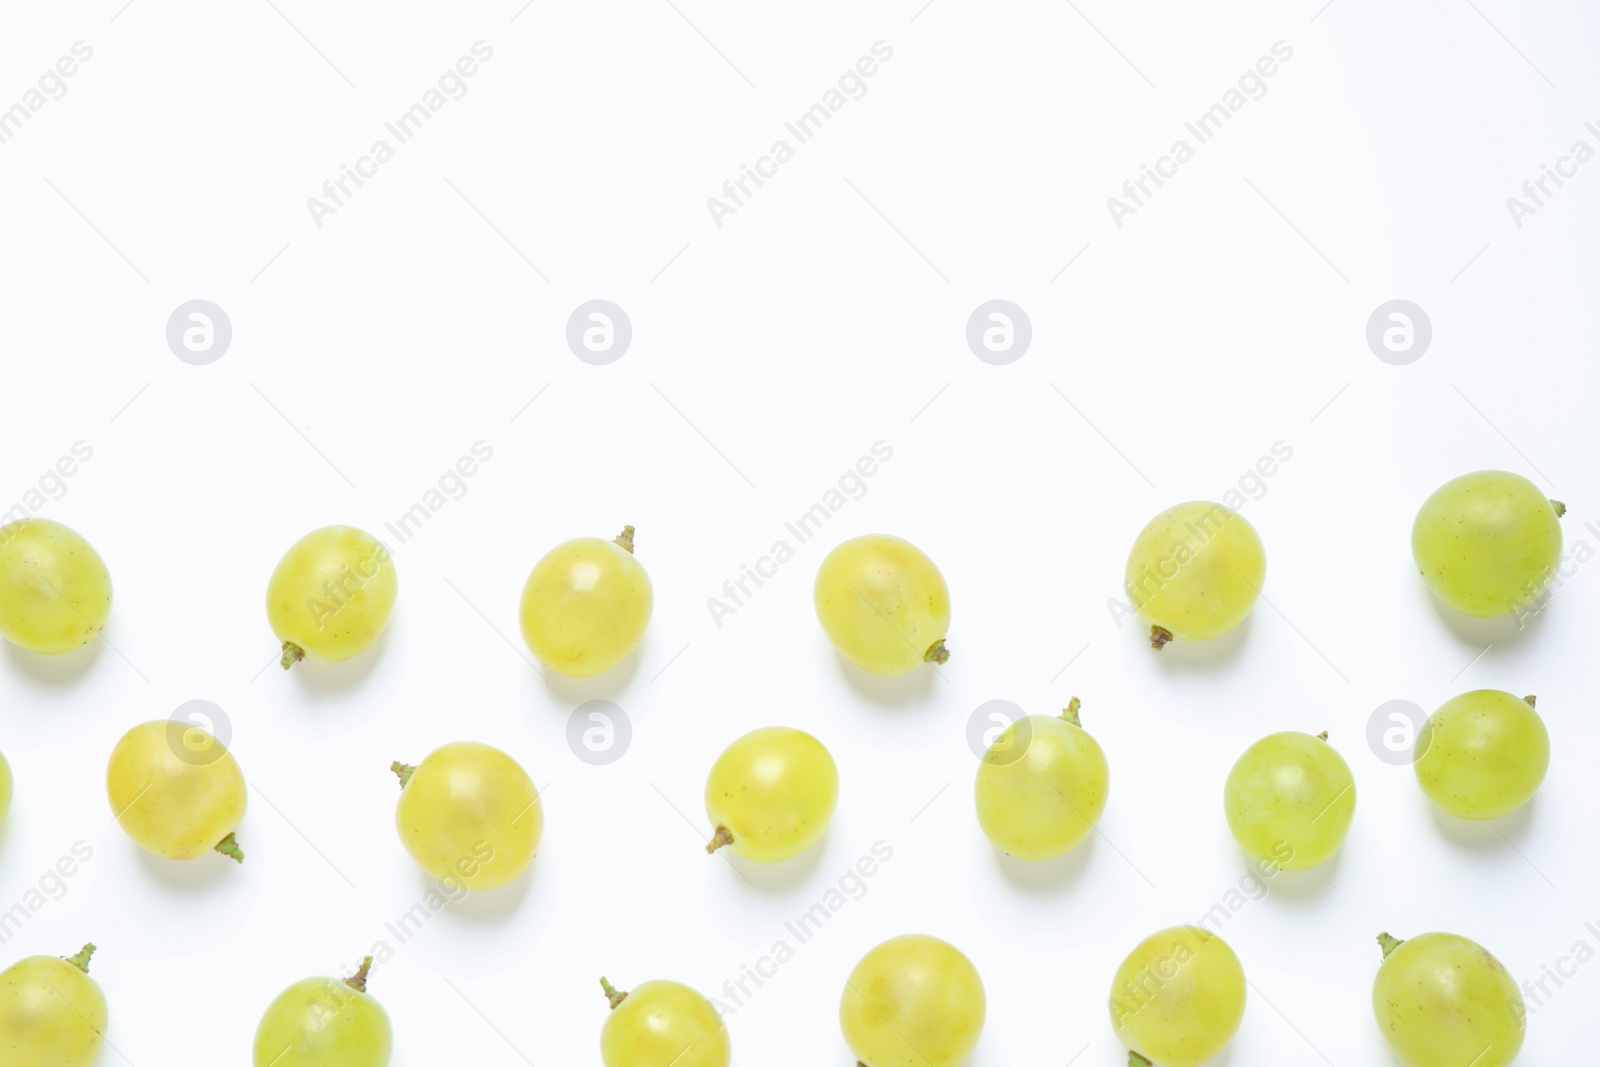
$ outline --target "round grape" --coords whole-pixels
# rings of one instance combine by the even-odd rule
[[[1338,752],[1327,743],[1327,735],[1314,736],[1298,732],[1277,732],[1256,742],[1239,758],[1228,775],[1223,797],[1228,825],[1239,845],[1256,861],[1292,872],[1319,866],[1334,855],[1343,842],[1355,811],[1356,793],[1350,768]]]
[[[601,1053],[604,1067],[728,1067],[731,1056],[729,1036],[720,1016],[708,1001],[692,988],[670,980],[649,981],[628,992],[616,991],[604,977],[600,982],[612,1008],[601,1030]]]
[[[91,943],[73,958],[38,956],[26,958],[0,972],[0,1062],[10,1067],[90,1067],[99,1057],[108,1020],[106,999],[98,984],[88,976],[89,961],[96,948]]]
[[[1007,727],[991,745],[980,764],[974,785],[978,822],[989,839],[1005,853],[1024,860],[1044,860],[1063,854],[1083,840],[1097,823],[1107,800],[1109,773],[1103,750],[1091,735],[1080,727],[1078,698],[1074,697],[1060,717],[1030,716]]]
[[[17,646],[36,653],[61,654],[86,645],[103,626],[109,615],[112,593],[110,577],[103,559],[81,535],[65,525],[46,519],[26,518],[0,526],[0,634]]]
[[[1564,505],[1546,498],[1528,478],[1502,471],[1479,471],[1455,478],[1439,488],[1422,504],[1412,529],[1412,555],[1429,588],[1449,607],[1468,616],[1494,617],[1518,612],[1541,597],[1548,577],[1560,560],[1563,538],[1558,518],[1566,511]]]
[[[614,542],[592,537],[573,539],[554,547],[534,566],[523,589],[519,618],[525,643],[535,656],[553,671],[566,676],[585,677],[601,674],[624,661],[640,643],[653,611],[652,585],[644,568],[634,556],[634,528],[628,525]]]
[[[1120,965],[1111,986],[1110,1011],[1114,1032],[1138,1058],[1129,1060],[1164,1067],[1197,1067],[1219,1054],[1233,1037],[1242,1020],[1246,999],[1246,982],[1238,958],[1220,937],[1195,926],[1177,926],[1157,932],[1139,944]]]
[[[944,663],[950,655],[944,644],[950,621],[950,601],[947,586],[937,566],[913,544],[889,535],[864,535],[843,542],[830,552],[819,568],[814,589],[815,608],[824,631],[837,650],[856,665],[875,674],[890,675],[910,671],[923,662]]]
[[[389,1017],[380,1003],[366,992],[372,957],[367,957],[354,976],[343,980],[327,977],[309,978],[289,986],[272,1001],[258,1025],[253,1046],[253,1067],[387,1067],[392,1056],[393,1038]]]
[[[434,877],[457,879],[470,890],[489,890],[505,885],[524,873],[535,854],[543,829],[542,805],[532,779],[510,756],[490,746],[474,742],[455,742],[440,747],[415,766],[394,763],[391,768],[401,778],[402,792],[396,811],[396,824],[402,842],[415,861]]]
[[[215,850],[242,863],[244,856],[233,834],[245,814],[247,797],[246,783],[234,756],[213,736],[200,728],[170,720],[157,720],[138,725],[124,735],[113,750],[107,772],[107,794],[117,823],[138,846],[168,859],[189,860]]]
[[[1534,697],[1521,698],[1496,690],[1478,690],[1453,697],[1434,712],[1417,736],[1414,770],[1423,792],[1438,808],[1458,818],[1480,820],[1497,818],[1519,808],[1535,795],[1549,767],[1550,745],[1546,727],[1534,708]]]
[[[272,572],[267,591],[267,614],[274,633],[282,643],[281,665],[286,669],[307,656],[319,661],[334,662],[350,659],[368,648],[386,627],[398,592],[395,567],[386,546],[368,533],[352,526],[336,525],[313,530],[290,547]]]
[[[980,977],[967,957],[950,944],[928,935],[897,936],[876,946],[863,957],[849,976],[841,999],[840,1020],[846,1042],[863,1067],[954,1067],[964,1061],[978,1041],[986,1015],[986,997]]]
[[[1250,612],[1265,579],[1266,563],[1264,549],[1255,529],[1244,518],[1222,504],[1194,500],[1171,508],[1153,518],[1136,538],[1125,568],[1125,589],[1133,607],[1151,627],[1151,645],[1158,650],[1173,638],[1198,641],[1217,637],[1238,625]]]
[[[1372,1004],[1379,1029],[1396,1056],[1408,1067],[1506,1067],[1516,1058],[1525,1038],[1526,1012],[1519,986],[1493,954],[1471,940],[1451,934],[1429,932],[1401,942],[1384,933],[1378,937],[1385,955],[1373,985]]]
[[[713,764],[705,789],[705,807],[715,832],[707,851],[725,847],[744,858],[763,863],[791,858],[811,846],[826,830],[838,798],[838,777],[835,763],[826,747],[809,733],[786,727],[767,727],[750,732],[730,744]]]

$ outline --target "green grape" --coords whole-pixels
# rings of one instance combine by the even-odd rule
[[[1461,819],[1495,819],[1520,807],[1535,795],[1549,767],[1550,745],[1546,727],[1534,708],[1534,697],[1518,698],[1507,692],[1479,690],[1453,697],[1433,713],[1416,738],[1414,770],[1423,792],[1440,809]]]
[[[737,855],[758,862],[772,862],[793,857],[812,845],[826,830],[838,798],[837,768],[827,748],[809,733],[786,727],[766,727],[739,737],[718,757],[709,774],[705,790],[705,808],[716,832],[706,851],[711,852],[726,845]]]
[[[304,657],[331,663],[350,659],[368,648],[385,628],[397,596],[397,576],[388,548],[368,533],[351,526],[337,525],[320,528],[299,539],[282,557],[269,580],[266,611],[274,633],[283,644],[281,664],[286,670]]]
[[[1237,1032],[1245,1009],[1246,981],[1238,958],[1220,937],[1195,926],[1177,926],[1157,932],[1139,944],[1124,960],[1114,977],[1109,1001],[1113,1031],[1131,1051],[1130,1063],[1163,1067],[1196,1067],[1218,1055]]]
[[[112,593],[110,577],[105,564],[93,547],[75,530],[51,520],[32,518],[15,521],[0,527],[0,635],[19,647],[38,653],[61,654],[86,645],[103,626],[109,615]]]
[[[4,756],[0,753],[0,822],[4,821],[9,812],[13,797],[14,783],[12,772],[9,763]]]
[[[814,589],[815,608],[823,629],[837,650],[854,664],[875,674],[890,675],[910,671],[923,662],[944,663],[950,656],[944,644],[950,621],[950,600],[945,580],[936,565],[912,543],[890,535],[864,535],[842,542],[829,553],[819,568]]]
[[[1384,933],[1377,938],[1385,954],[1374,983],[1372,998],[1377,1024],[1387,1043],[1406,1067],[1505,1067],[1515,1059],[1525,1038],[1526,1014],[1523,998],[1516,983],[1499,960],[1475,942],[1456,935],[1430,932],[1401,942]]]
[[[1488,618],[1515,613],[1541,597],[1546,580],[1559,561],[1564,540],[1558,520],[1566,506],[1546,498],[1526,477],[1502,471],[1479,471],[1455,478],[1437,489],[1421,506],[1412,529],[1412,551],[1417,566],[1429,587],[1447,606],[1465,615]]]
[[[365,991],[372,958],[367,956],[354,976],[343,980],[326,977],[310,978],[293,984],[277,996],[265,1011],[256,1031],[253,1049],[253,1067],[386,1067],[390,1062],[393,1044],[391,1024],[382,1005]]]
[[[932,936],[911,934],[893,938],[868,951],[849,976],[840,1003],[840,1022],[847,1044],[863,1067],[953,1067],[965,1060],[978,1041],[986,1016],[986,997],[980,977],[969,959],[952,945]]]
[[[215,850],[242,863],[244,856],[233,835],[246,810],[247,788],[239,765],[221,742],[204,730],[171,720],[156,720],[134,727],[123,736],[112,753],[107,772],[107,793],[116,821],[134,842],[151,853],[170,859],[188,860]]]
[[[731,1056],[729,1037],[721,1017],[706,999],[691,987],[667,980],[649,981],[628,992],[617,991],[604,977],[600,981],[612,1009],[601,1030],[601,1054],[604,1067],[728,1067]]]
[[[511,882],[526,870],[534,857],[543,829],[542,805],[533,782],[516,760],[489,745],[473,742],[454,742],[438,748],[415,767],[395,762],[391,768],[401,778],[402,792],[396,811],[396,823],[401,840],[415,861],[436,878],[458,880],[470,890],[491,890]]]
[[[1224,505],[1205,501],[1193,501],[1174,506],[1153,518],[1137,536],[1125,567],[1125,589],[1133,607],[1151,626],[1151,645],[1158,650],[1174,638],[1199,641],[1214,638],[1234,628],[1249,614],[1265,579],[1266,563],[1263,546],[1251,523]]]
[[[526,645],[540,661],[559,674],[575,677],[595,676],[617,666],[638,647],[653,611],[652,586],[647,572],[634,555],[634,527],[628,525],[614,542],[592,537],[572,539],[555,547],[536,563],[523,588],[519,620]]]
[[[88,943],[75,958],[40,956],[25,958],[0,972],[0,1063],[8,1067],[90,1067],[98,1058],[108,1020],[107,1003],[100,987],[88,974],[89,961],[96,947]]]
[[[978,821],[988,838],[1005,853],[1024,860],[1042,860],[1062,855],[1083,840],[1097,823],[1107,800],[1109,773],[1103,750],[1091,735],[1081,728],[1078,713],[1080,703],[1075,696],[1060,717],[1030,716],[1008,726],[990,746],[979,767],[974,788]]]
[[[1236,762],[1225,781],[1224,804],[1229,827],[1238,843],[1255,860],[1288,871],[1304,870],[1324,863],[1335,854],[1343,842],[1354,813],[1356,793],[1350,768],[1338,752],[1327,743],[1327,733],[1317,736],[1296,732],[1279,732],[1255,742]]]

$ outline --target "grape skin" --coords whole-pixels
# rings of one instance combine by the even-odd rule
[[[1245,751],[1229,773],[1224,792],[1224,806],[1229,827],[1238,843],[1252,858],[1287,871],[1306,870],[1328,861],[1340,848],[1353,817],[1357,794],[1348,764],[1324,738],[1298,732],[1281,732],[1262,738]]]
[[[1559,518],[1565,507],[1546,498],[1530,480],[1513,473],[1489,470],[1462,475],[1444,484],[1425,501],[1415,519],[1412,534],[1413,557],[1429,588],[1450,608],[1465,615],[1488,618],[1516,613],[1540,598],[1549,575],[1559,562],[1563,541]]]
[[[843,542],[831,551],[820,566],[814,586],[814,604],[821,626],[836,649],[854,664],[874,674],[889,675],[907,672],[925,662],[944,663],[949,655],[944,646],[951,615],[949,591],[936,564],[910,542],[888,535],[864,535]]]
[[[419,865],[436,878],[458,880],[470,890],[492,890],[513,881],[527,869],[535,855],[543,827],[542,805],[533,781],[514,759],[489,745],[473,742],[454,742],[437,749],[414,768],[394,764],[404,783],[396,811],[396,826],[404,846]]]
[[[356,977],[344,981],[328,977],[309,978],[289,986],[272,1001],[258,1025],[253,1044],[253,1067],[387,1067],[392,1056],[393,1036],[388,1014],[377,1000],[365,992],[367,960]]]
[[[1425,796],[1443,811],[1458,818],[1480,820],[1497,818],[1521,807],[1535,795],[1547,772],[1550,755],[1549,734],[1530,701],[1499,690],[1477,690],[1454,697],[1433,713],[1416,739],[1414,771]]]
[[[590,677],[612,669],[628,657],[640,643],[653,611],[653,592],[648,574],[633,553],[633,527],[628,526],[615,542],[592,537],[572,539],[555,547],[538,561],[525,582],[520,605],[520,624],[525,643],[532,653],[551,670],[569,677]]]
[[[107,1003],[101,988],[85,971],[94,947],[90,944],[74,961],[45,955],[26,958],[0,972],[0,1062],[10,1067],[89,1067],[97,1061],[108,1021]]]
[[[270,626],[283,645],[282,666],[286,669],[305,656],[324,662],[338,662],[352,658],[371,646],[388,623],[397,594],[397,574],[387,547],[371,535],[353,526],[337,525],[317,529],[298,540],[283,556],[269,579],[266,603]]]
[[[11,768],[4,755],[0,753],[0,823],[2,823],[9,813],[14,793],[14,781]]]
[[[1158,649],[1173,638],[1196,641],[1214,638],[1234,628],[1248,615],[1264,583],[1266,567],[1264,548],[1254,528],[1240,515],[1221,504],[1193,500],[1167,509],[1149,522],[1136,538],[1125,567],[1125,590],[1135,611],[1152,626],[1151,645]]]
[[[709,773],[705,791],[705,808],[717,833],[708,851],[724,845],[741,857],[766,864],[797,856],[820,838],[833,815],[839,793],[836,763],[825,746],[809,734],[789,727],[766,727],[737,738],[718,758]]]
[[[626,993],[617,993],[603,978],[601,983],[614,1004],[601,1030],[601,1051],[604,1067],[728,1067],[731,1057],[730,1039],[722,1019],[709,1002],[694,989],[673,981],[659,980],[646,982]]]
[[[975,802],[979,823],[985,834],[1001,851],[1027,861],[1045,860],[1068,852],[1090,833],[1106,805],[1110,774],[1102,747],[1078,725],[1076,698],[1063,716],[1031,716],[1006,728],[990,747],[979,766],[975,783]]]
[[[1245,1010],[1246,982],[1238,958],[1220,937],[1195,926],[1178,926],[1159,931],[1140,943],[1123,961],[1112,982],[1109,1008],[1114,1031],[1127,1047],[1160,1067],[1197,1067],[1219,1054],[1237,1031]]]
[[[247,792],[245,780],[235,759],[217,739],[203,730],[167,720],[154,720],[129,729],[112,752],[107,771],[107,795],[117,822],[132,840],[145,850],[169,859],[191,860],[216,849],[243,861],[231,839],[246,810]],[[176,749],[186,745],[191,759],[180,758]]]
[[[1372,1000],[1376,1022],[1387,1043],[1406,1067],[1506,1067],[1516,1058],[1526,1035],[1526,1012],[1521,991],[1501,963],[1480,945],[1463,937],[1442,933],[1426,933],[1393,945],[1393,938],[1381,935],[1387,953],[1374,981]]]
[[[840,1025],[847,1043],[859,1062],[867,1067],[955,1067],[966,1059],[978,1041],[986,1015],[986,996],[980,977],[969,959],[952,945],[929,935],[910,934],[893,938],[876,946],[861,959],[847,980],[840,1004]]]
[[[86,645],[104,625],[109,615],[112,593],[110,577],[105,564],[93,547],[74,530],[51,520],[32,518],[19,520],[0,527],[0,635],[20,647],[36,653],[61,654]]]

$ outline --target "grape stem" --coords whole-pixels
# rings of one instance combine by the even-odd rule
[[[619,536],[613,540],[615,543],[631,554],[634,554],[634,539],[635,527],[631,525],[626,525]]]
[[[416,766],[404,764],[398,761],[392,761],[390,770],[397,775],[400,781],[400,786],[402,790],[407,786],[417,768]]]
[[[1529,695],[1524,697],[1525,702],[1531,707],[1536,707],[1536,695]]]
[[[1168,643],[1173,640],[1173,636],[1171,632],[1165,628],[1160,626],[1152,626],[1150,638],[1151,646],[1155,650],[1159,651]]]
[[[924,661],[941,665],[947,662],[951,655],[945,645],[945,641],[941,638],[928,648],[923,657]]]
[[[244,860],[244,854],[238,843],[235,833],[231,832],[215,846],[214,850],[242,864]]]
[[[1394,938],[1386,932],[1378,935],[1378,942],[1382,948],[1384,960],[1387,960],[1396,948],[1403,944],[1403,940]]]
[[[1151,1060],[1136,1052],[1130,1050],[1128,1063],[1130,1067],[1153,1067]]]
[[[1081,705],[1081,700],[1074,695],[1070,700],[1068,705],[1059,717],[1072,725],[1081,727],[1081,722],[1079,713]]]
[[[97,947],[91,942],[83,946],[79,953],[71,957],[64,957],[65,961],[77,967],[86,974],[88,973],[90,960]]]
[[[282,655],[280,661],[281,667],[286,670],[304,658],[305,653],[299,646],[289,641],[284,641],[282,648]]]
[[[600,981],[603,991],[607,997],[611,1009],[614,1010],[625,1000],[628,995],[627,991],[619,991],[613,987],[605,977],[601,977]]]
[[[1316,735],[1318,739],[1322,741],[1327,742],[1329,738],[1329,732],[1325,730],[1320,733]]]
[[[1564,517],[1567,510],[1566,505],[1561,501],[1552,499],[1550,502],[1554,511],[1558,518]]]
[[[367,956],[363,960],[355,974],[344,980],[347,985],[359,992],[366,992],[369,974],[373,961],[373,956]]]
[[[718,825],[713,837],[706,847],[706,852],[710,854],[725,846],[732,844],[734,839],[730,830],[725,825]]]

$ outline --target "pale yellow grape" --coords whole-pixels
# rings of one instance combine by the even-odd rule
[[[520,608],[521,631],[529,650],[550,669],[565,676],[584,677],[600,674],[622,663],[640,643],[653,611],[653,590],[648,574],[634,555],[634,527],[628,526],[614,542],[592,537],[569,540],[550,550],[533,568],[524,586]]]
[[[705,789],[705,808],[716,833],[707,851],[726,846],[742,857],[759,862],[774,862],[795,856],[813,844],[826,830],[838,798],[838,770],[826,746],[809,734],[789,727],[768,727],[749,732],[729,745],[713,764]]]
[[[1217,1056],[1233,1037],[1242,1020],[1246,999],[1246,982],[1238,958],[1220,937],[1193,925],[1164,929],[1141,942],[1126,958],[1117,971],[1111,987],[1110,1010],[1113,1029],[1127,1048],[1159,1067],[1196,1067]]]
[[[613,1007],[601,1030],[601,1054],[604,1067],[728,1067],[731,1056],[729,1036],[721,1018],[709,1002],[692,988],[673,981],[659,980],[646,982],[627,992],[618,992],[603,977],[600,982]]]
[[[1564,505],[1546,498],[1531,481],[1517,474],[1489,470],[1462,475],[1444,484],[1426,500],[1416,516],[1411,537],[1415,563],[1431,590],[1453,610],[1475,617],[1494,617],[1518,612],[1541,598],[1547,578],[1560,559],[1563,537],[1558,519],[1565,511]]]
[[[397,594],[397,576],[388,548],[371,535],[353,526],[335,525],[318,529],[302,537],[285,553],[270,578],[267,593],[267,613],[274,633],[283,644],[282,666],[286,669],[303,657],[329,662],[343,661],[361,653],[375,641],[388,622]]]
[[[242,863],[243,856],[233,836],[246,810],[247,786],[236,760],[214,736],[196,727],[169,720],[156,720],[134,727],[123,736],[112,753],[107,772],[108,801],[119,825],[138,846],[168,859],[189,860],[216,850]]]
[[[1194,500],[1171,508],[1153,518],[1136,538],[1125,567],[1125,588],[1132,606],[1151,627],[1151,645],[1158,649],[1173,638],[1198,641],[1214,638],[1234,628],[1248,615],[1260,592],[1267,571],[1264,549],[1255,529],[1244,518],[1222,504]]]
[[[1079,725],[1077,698],[1061,716],[1030,716],[1007,727],[992,744],[980,764],[975,783],[976,810],[980,826],[991,841],[1005,853],[1026,860],[1042,860],[1061,855],[1085,839],[1097,822],[1108,798],[1109,772],[1104,752],[1094,738]]]
[[[1387,934],[1379,935],[1386,954],[1373,985],[1372,1001],[1378,1028],[1395,1054],[1408,1067],[1506,1067],[1516,1058],[1526,1035],[1526,1013],[1521,991],[1500,961],[1475,942],[1453,934],[1429,933],[1399,942]]]
[[[13,797],[14,789],[14,780],[10,766],[4,755],[0,753],[0,822],[4,821],[9,812]]]
[[[37,653],[58,654],[86,645],[103,626],[109,615],[112,591],[109,573],[101,557],[81,535],[61,523],[30,517],[0,526],[0,634],[17,646]]]
[[[948,588],[937,566],[911,543],[890,535],[864,535],[845,541],[831,551],[820,566],[814,586],[814,603],[820,623],[835,648],[854,664],[874,674],[889,675],[910,671],[923,662],[944,663],[950,655],[945,647],[951,612]]]
[[[97,1061],[108,1021],[107,1003],[99,985],[88,976],[89,960],[96,948],[91,943],[72,959],[47,956],[27,957],[0,972],[0,1063],[7,1067],[89,1067]]]
[[[1325,738],[1298,732],[1280,732],[1253,743],[1233,766],[1223,791],[1226,817],[1234,838],[1253,859],[1289,871],[1305,870],[1328,861],[1341,846],[1354,814],[1356,794],[1350,767]]]
[[[389,1017],[380,1003],[366,992],[368,973],[372,960],[368,957],[353,977],[343,980],[326,977],[311,978],[295,983],[278,995],[268,1007],[258,1025],[253,1046],[253,1067],[388,1067],[394,1042]]]
[[[955,1067],[966,1059],[978,1041],[986,1015],[986,996],[979,974],[968,958],[952,945],[932,936],[913,934],[891,938],[866,953],[849,976],[841,998],[840,1021],[845,1040],[858,1061],[866,1067]]]
[[[534,857],[543,829],[542,806],[532,779],[514,759],[489,745],[473,742],[454,742],[440,747],[414,767],[396,763],[392,767],[402,780],[402,793],[396,809],[396,824],[401,840],[415,861],[432,876],[460,882],[472,891],[502,887],[523,873]]]
[[[1535,795],[1547,772],[1550,756],[1550,741],[1545,725],[1533,706],[1533,700],[1494,690],[1475,690],[1450,699],[1431,715],[1416,739],[1414,771],[1424,794],[1442,810],[1461,819],[1496,819],[1522,806]]]

